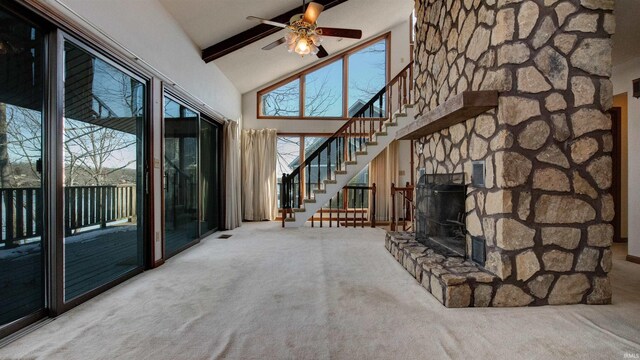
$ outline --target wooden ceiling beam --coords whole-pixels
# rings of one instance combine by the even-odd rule
[[[202,50],[202,58],[206,63],[210,62],[253,43],[283,29],[281,28],[263,24],[260,24],[256,26],[217,43]],[[291,17],[301,13],[301,5],[287,12],[270,19],[272,21],[283,23],[288,23]],[[324,11],[343,3],[349,0],[315,0],[313,1],[324,6]]]

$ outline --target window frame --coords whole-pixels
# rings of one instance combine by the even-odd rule
[[[348,111],[348,106],[349,98],[348,94],[349,76],[349,59],[351,55],[380,41],[385,39],[385,85],[389,82],[390,77],[391,43],[391,32],[386,32],[363,43],[334,55],[328,59],[320,62],[257,91],[256,96],[256,118],[263,120],[349,120]],[[332,116],[305,116],[305,81],[306,75],[342,59],[342,116],[338,117]],[[287,84],[297,79],[299,80],[299,110],[297,116],[280,116],[264,115],[262,111],[262,96]]]

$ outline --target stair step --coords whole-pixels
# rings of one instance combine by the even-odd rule
[[[356,154],[356,156],[366,156],[368,154],[367,151],[357,151]]]
[[[376,141],[367,141],[366,144],[366,146],[374,146],[378,145],[378,142]]]
[[[304,199],[303,202],[306,203],[316,203],[316,200],[314,199]]]
[[[383,124],[387,127],[393,127],[398,126],[398,123],[396,122],[387,122]]]
[[[287,218],[283,221],[288,222],[295,222],[295,218]]]
[[[357,161],[345,161],[344,164],[347,165],[356,165],[357,163]],[[346,174],[346,171],[345,172]]]
[[[316,189],[315,191],[314,189],[314,194],[326,194],[326,189]]]
[[[335,174],[340,175],[346,175],[347,173],[347,171],[345,170],[338,170],[334,171]]]
[[[337,182],[337,180],[329,179],[325,179],[324,182],[326,184],[336,184]],[[335,171],[336,173],[338,172],[336,171]],[[346,174],[346,171],[345,172]]]
[[[307,211],[306,210],[305,208],[295,208],[293,209],[292,209],[294,213],[303,212]]]
[[[383,132],[378,132],[374,134],[377,136],[386,136],[389,134],[385,131],[381,131]]]

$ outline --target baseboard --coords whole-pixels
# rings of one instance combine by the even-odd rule
[[[626,260],[633,263],[640,264],[640,257],[631,255],[627,255],[626,258]]]

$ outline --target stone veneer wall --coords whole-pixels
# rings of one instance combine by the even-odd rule
[[[487,241],[487,261],[485,267],[501,280],[494,297],[504,304],[517,306],[578,303],[601,304],[611,302],[611,288],[607,274],[612,267],[613,201],[608,191],[611,185],[612,149],[611,121],[606,112],[612,105],[611,66],[611,35],[614,31],[613,0],[416,0],[417,15],[415,68],[419,114],[425,114],[455,94],[468,90],[499,90],[499,108],[416,141],[419,164],[428,173],[464,172],[469,185],[467,200],[467,228],[469,235],[484,236]],[[484,161],[486,165],[486,188],[470,187],[471,161]]]

